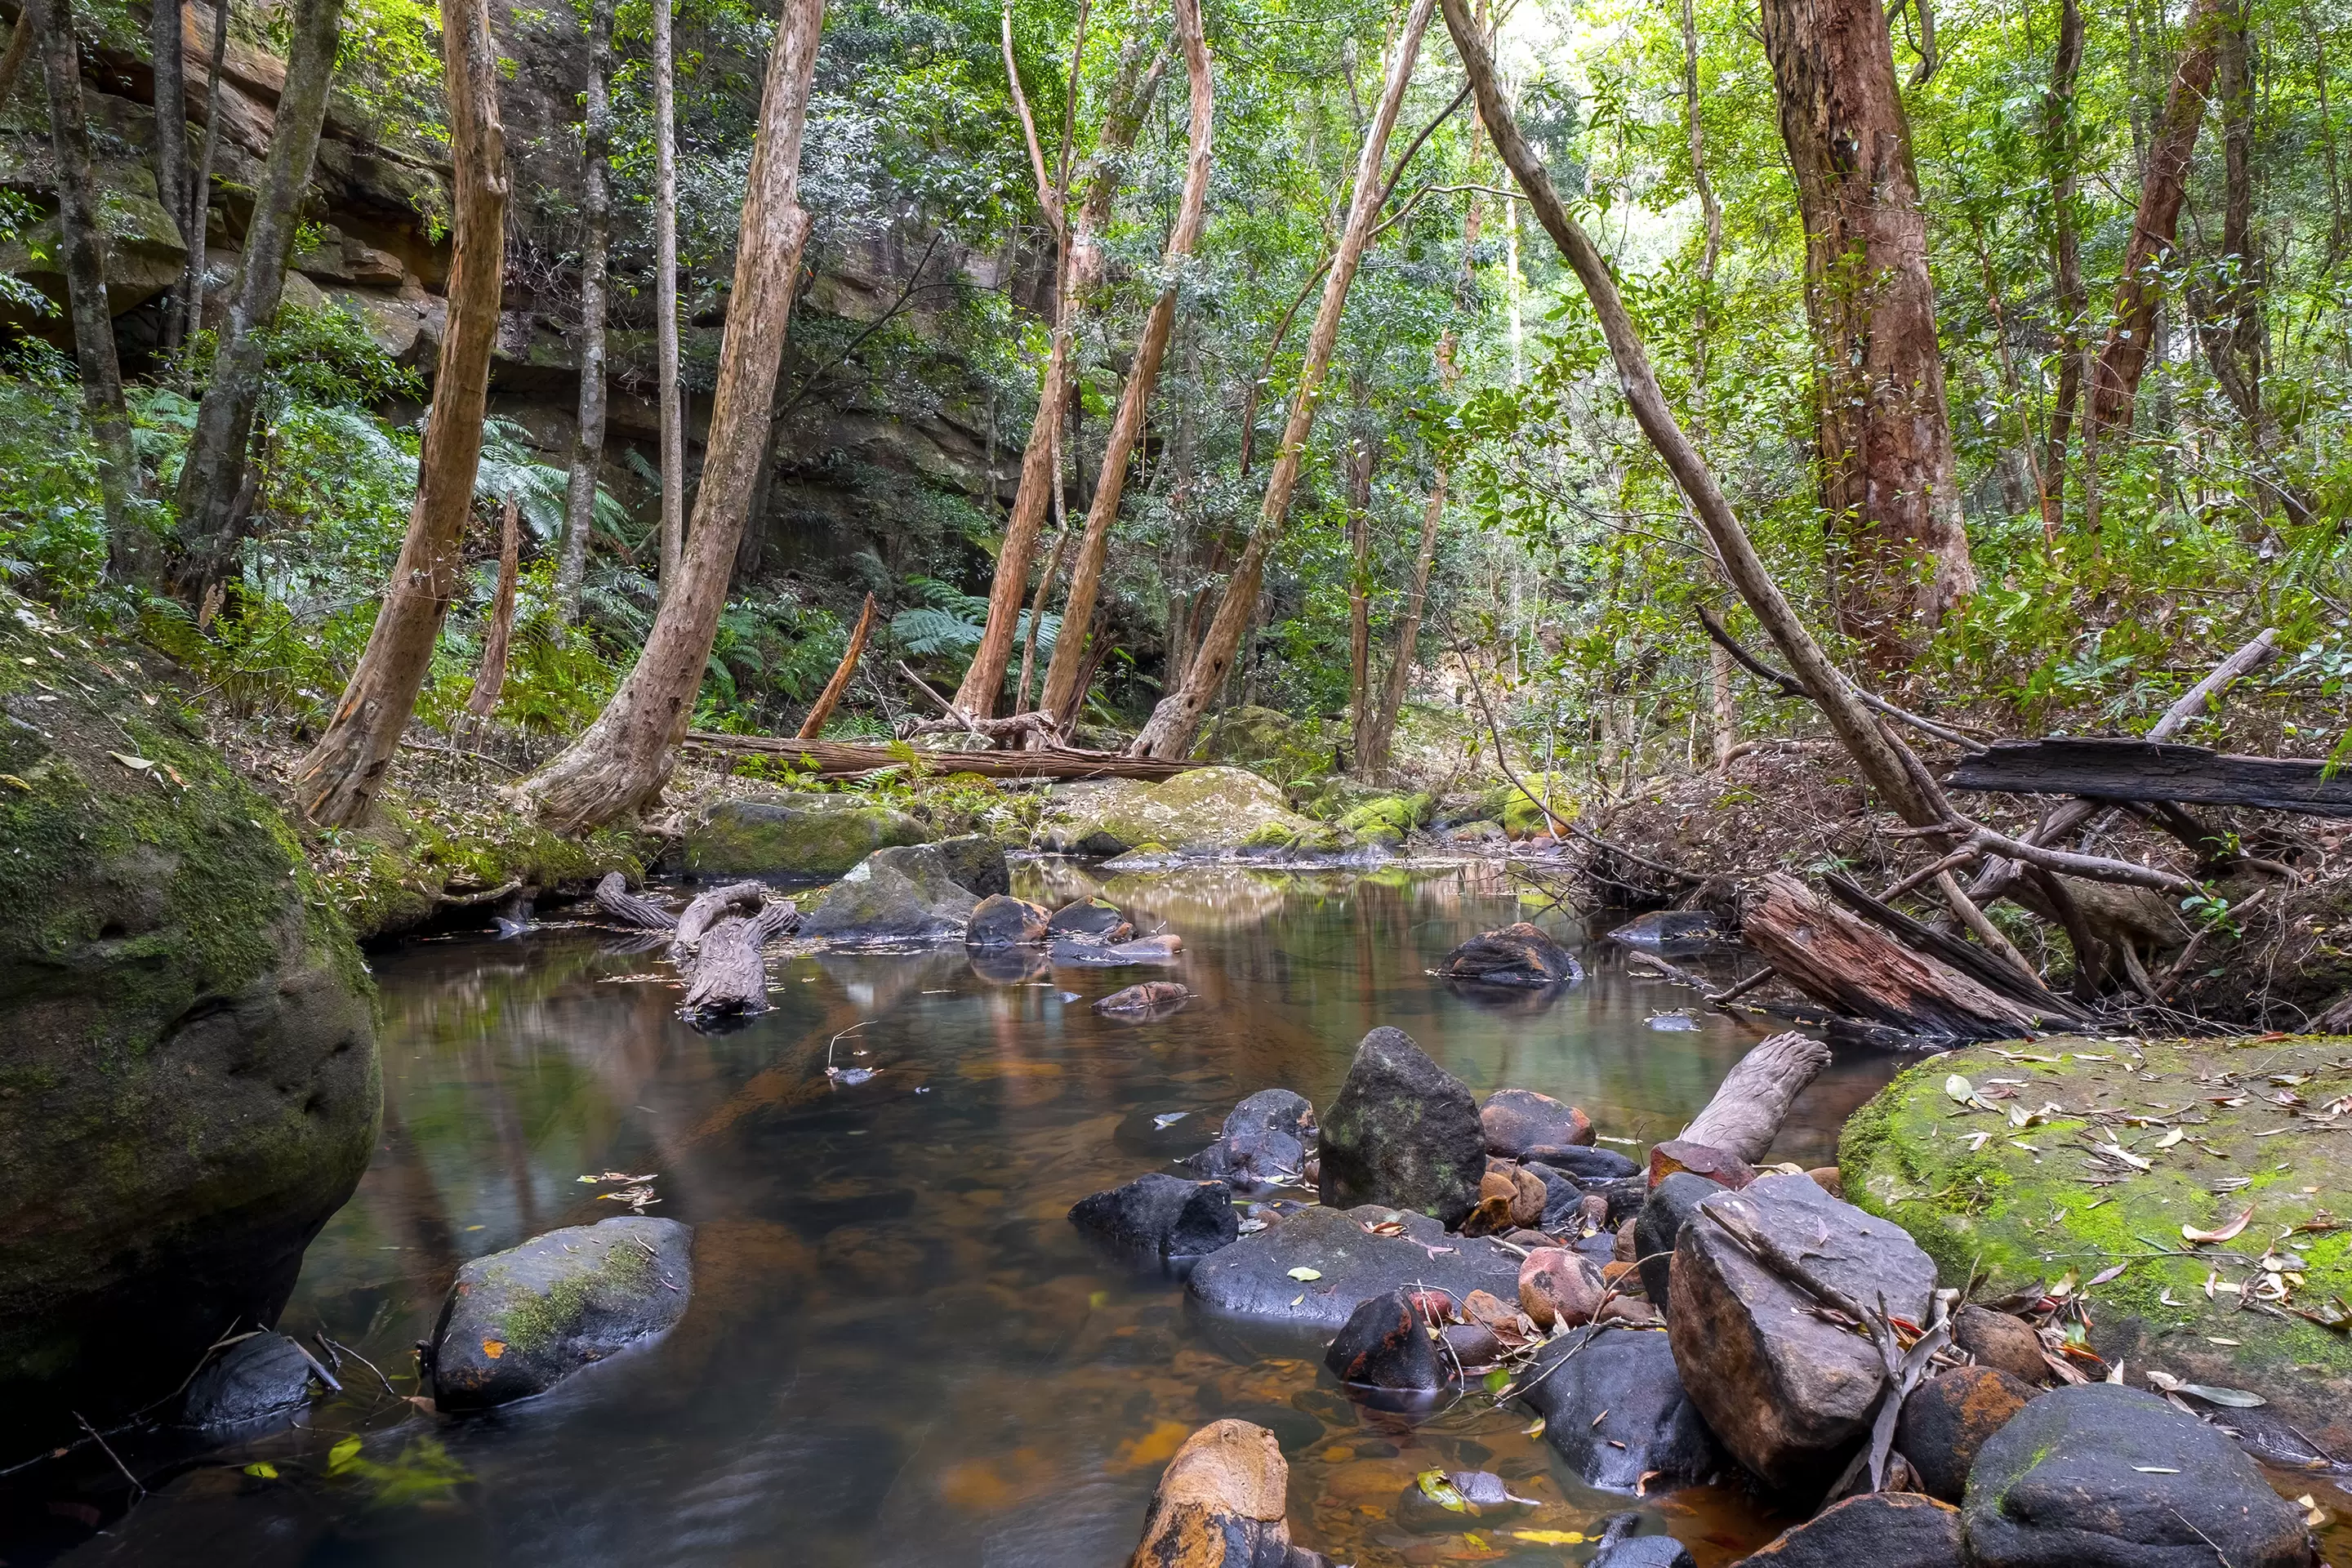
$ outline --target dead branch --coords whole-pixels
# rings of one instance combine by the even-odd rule
[[[1830,1048],[1803,1034],[1790,1032],[1769,1037],[1757,1045],[1730,1069],[1708,1103],[1678,1136],[1683,1140],[1717,1149],[1752,1165],[1760,1163],[1771,1146],[1795,1099],[1830,1062]]]
[[[845,652],[835,670],[805,717],[796,735],[802,739],[816,739],[849,685],[877,616],[877,597],[869,592]]]
[[[595,887],[593,897],[598,907],[624,923],[652,931],[674,931],[679,923],[677,917],[644,899],[627,892],[625,876],[618,871],[606,873]]]
[[[1782,699],[1811,700],[1811,694],[1793,677],[1765,663],[1739,644],[1705,605],[1694,606],[1709,637],[1740,666],[1757,678],[1775,687]],[[1986,742],[1908,711],[1856,687],[1855,695],[1864,707],[1970,752],[1981,750]]]

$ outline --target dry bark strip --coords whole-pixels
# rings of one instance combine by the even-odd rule
[[[1798,990],[1841,1013],[1889,1025],[1913,1034],[1968,1040],[2016,1039],[2043,1027],[2043,1017],[1935,958],[1912,952],[1856,918],[1825,902],[1797,879],[1777,872],[1761,879],[1759,899],[1743,914],[1742,931],[1748,942]]]
[[[1831,1061],[1832,1051],[1819,1041],[1800,1033],[1789,1032],[1768,1038],[1754,1047],[1728,1072],[1711,1100],[1679,1135],[1679,1139],[1719,1150],[1750,1165],[1761,1163],[1796,1098]]]

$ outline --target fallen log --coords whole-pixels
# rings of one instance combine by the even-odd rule
[[[1182,761],[1142,758],[1051,745],[1043,749],[1016,752],[928,750],[916,752],[925,769],[938,774],[968,773],[994,778],[1058,780],[1122,778],[1159,782],[1202,764]],[[687,744],[707,751],[786,757],[802,769],[827,777],[852,777],[905,765],[904,759],[891,748],[843,742],[688,731]]]
[[[2352,773],[2329,777],[2321,761],[2223,754],[2203,747],[2125,739],[2071,737],[2000,743],[1963,760],[1946,783],[1953,790],[2078,795],[2104,801],[2191,803],[2272,809],[2329,817],[2352,817]]]
[[[1979,948],[1935,929],[1874,897],[1846,877],[1832,873],[1822,879],[1835,898],[1911,949],[1924,952],[1960,971],[1998,994],[2042,1016],[2080,1025],[2095,1023],[2095,1016],[2054,994],[2034,977],[2020,972]]]
[[[706,931],[689,961],[682,965],[689,983],[680,1015],[691,1021],[765,1011],[767,1005],[766,975],[761,949],[766,942],[797,928],[799,914],[790,900],[766,905],[749,919],[730,913]]]
[[[623,923],[652,931],[673,931],[678,924],[678,918],[642,897],[627,892],[625,876],[617,870],[606,874],[597,885],[593,898],[599,908]]]
[[[1680,1140],[1717,1149],[1751,1165],[1761,1164],[1796,1098],[1830,1062],[1831,1051],[1823,1043],[1801,1034],[1790,1032],[1769,1037],[1753,1047],[1727,1074],[1708,1104],[1678,1136]]]
[[[675,942],[681,950],[692,950],[721,918],[731,913],[747,917],[758,914],[766,903],[767,886],[753,880],[723,885],[698,895],[677,919]]]
[[[1962,1040],[1994,1040],[2018,1037],[2043,1028],[2045,1015],[2002,995],[1948,963],[1902,946],[1861,920],[1826,902],[1792,877],[1776,873],[1760,879],[1759,895],[1742,916],[1742,934],[1749,945],[1798,990],[1839,1013],[1880,1023],[1916,1035]]]

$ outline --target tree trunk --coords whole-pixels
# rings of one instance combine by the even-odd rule
[[[446,294],[448,308],[420,457],[418,494],[401,552],[366,647],[324,735],[297,770],[294,796],[312,823],[344,827],[363,820],[383,782],[429,667],[435,644],[461,577],[463,533],[471,510],[485,417],[489,362],[500,318],[506,208],[509,189],[498,93],[497,58],[487,0],[441,0],[445,82],[454,172],[453,253]]]
[[[1296,384],[1280,450],[1268,479],[1258,520],[1234,566],[1215,614],[1176,690],[1162,699],[1129,749],[1134,755],[1166,759],[1183,756],[1228,673],[1256,607],[1264,563],[1286,521],[1350,287],[1379,215],[1387,148],[1436,0],[1415,0],[1397,37],[1384,90],[1360,152],[1349,216],[1329,271]]]
[[[2219,37],[2223,29],[2223,0],[2195,0],[2182,30],[2179,58],[2168,89],[2162,117],[2149,148],[2141,196],[2124,260],[2112,323],[2095,366],[2085,438],[2116,428],[2128,429],[2133,404],[2147,364],[2163,286],[2163,270],[2170,256],[2195,146],[2216,68]]]
[[[565,517],[554,581],[558,612],[566,625],[575,622],[593,527],[594,510],[604,441],[607,399],[606,374],[607,252],[611,215],[610,159],[612,121],[609,93],[614,0],[592,0],[587,25],[587,65],[583,122],[583,254],[581,267],[582,328],[578,359],[580,382],[576,435],[568,479]]]
[[[1782,135],[1794,172],[1807,237],[1807,310],[1816,342],[1815,389],[1821,503],[1832,532],[1840,629],[1864,646],[1870,662],[1885,671],[1905,668],[1949,607],[1975,588],[1956,479],[1922,209],[1886,25],[1875,0],[1764,0],[1763,36],[1775,79]]]
[[[1791,1031],[1768,1038],[1755,1047],[1727,1073],[1709,1102],[1676,1138],[1721,1151],[1749,1165],[1761,1164],[1796,1099],[1831,1062],[1831,1051],[1822,1042]]]
[[[261,191],[248,225],[238,287],[200,404],[180,481],[174,590],[192,604],[233,574],[241,519],[238,507],[264,377],[265,347],[260,335],[280,304],[288,263],[324,120],[341,32],[341,0],[298,0],[285,88],[278,100]]]
[[[711,652],[772,410],[774,391],[810,219],[796,202],[802,142],[824,12],[823,0],[787,0],[768,68],[738,243],[738,253],[696,511],[676,582],[663,601],[638,661],[594,723],[573,744],[520,786],[544,819],[564,831],[578,831],[611,821],[656,799],[672,770]]]
[[[1056,479],[1052,496],[1055,542],[1030,603],[1021,640],[1022,653],[1013,701],[1015,716],[1030,712],[1029,697],[1043,616],[1070,542],[1069,500],[1062,474],[1061,441],[1056,440],[1054,458]],[[1075,447],[1077,442],[1076,405],[1078,387],[1075,380],[1072,384],[1070,445]],[[1078,467],[1074,457],[1071,468]]]
[[[2271,447],[2269,424],[2263,410],[2262,382],[2266,347],[2263,300],[2265,284],[2263,258],[2253,226],[2252,117],[2254,95],[2246,5],[2240,0],[2227,8],[2218,45],[2216,95],[2220,100],[2224,136],[2224,219],[2219,279],[2196,285],[2191,302],[2197,335],[2218,384],[2244,425],[2248,448],[2259,463]],[[2261,510],[2269,511],[2270,485],[2257,490]]]
[[[1197,0],[1175,0],[1176,30],[1187,69],[1190,114],[1190,156],[1177,215],[1163,253],[1162,288],[1145,321],[1131,369],[1113,420],[1072,574],[1059,636],[1038,706],[1066,735],[1084,702],[1087,633],[1092,625],[1111,531],[1118,513],[1133,454],[1141,438],[1151,398],[1171,334],[1181,271],[1202,230],[1212,161],[1213,80]]]
[[[1427,590],[1447,497],[1448,473],[1442,464],[1435,469],[1426,503],[1415,561],[1397,632],[1395,648],[1387,669],[1369,744],[1360,762],[1360,771],[1368,779],[1387,767],[1393,753],[1393,738],[1415,662],[1418,637],[1425,612]]]
[[[139,479],[107,291],[107,243],[100,221],[81,86],[78,42],[70,0],[28,0],[24,16],[35,23],[47,94],[69,313],[85,409],[96,442],[111,568],[121,577],[143,576],[152,553],[141,523],[132,515],[132,497]]]
[[[27,5],[11,29],[5,51],[0,53],[0,107],[4,107],[13,95],[24,65],[30,55],[37,26],[32,8]]]
[[[1775,872],[1762,879],[1760,898],[1742,913],[1742,937],[1787,981],[1806,994],[1843,1015],[1876,1022],[1916,1035],[1967,1040],[2013,1038],[2043,1028],[2043,1017],[1934,958],[1902,946],[1851,914],[1824,901],[1794,879]]]
[[[1084,298],[1100,273],[1099,237],[1116,195],[1119,163],[1135,141],[1164,69],[1165,55],[1147,68],[1140,28],[1124,51],[1076,219],[1065,217],[1066,191],[1055,182],[1032,130],[1028,136],[1040,201],[1061,244],[1053,336],[1034,419],[1023,458],[1020,480],[994,569],[984,633],[954,697],[955,706],[975,718],[992,717],[1011,658],[1032,564],[1058,479],[1055,438],[1069,389],[1070,367]],[[1013,91],[1021,92],[1007,9],[1003,52]],[[1019,103],[1026,128],[1029,115],[1024,100]]]
[[[2081,271],[2074,211],[2078,176],[2074,113],[2084,39],[2081,0],[2063,0],[2050,87],[2045,96],[2042,153],[2053,195],[2051,241],[2056,312],[2059,374],[2045,446],[2041,503],[2045,535],[2054,540],[2063,525],[2064,464],[2082,379],[2084,318],[2088,305]]]
[[[1575,273],[1595,311],[1626,399],[1637,424],[1677,482],[1736,588],[1787,659],[1870,784],[1912,826],[1935,825],[1952,815],[1917,763],[1882,730],[1854,689],[1821,647],[1772,579],[1717,480],[1674,418],[1605,258],[1562,204],[1544,165],[1520,132],[1502,96],[1495,68],[1462,0],[1443,0],[1446,23],[1475,88],[1483,122],[1537,216]]]
[[[189,247],[180,289],[173,300],[171,321],[167,329],[172,343],[184,342],[190,334],[203,329],[204,295],[207,276],[206,258],[211,176],[220,138],[220,119],[216,112],[218,86],[225,66],[230,0],[216,0],[205,80],[205,129],[198,157],[189,182],[184,231],[189,237]]]
[[[1352,730],[1353,773],[1360,778],[1369,776],[1374,717],[1370,705],[1370,499],[1379,449],[1367,431],[1360,429],[1348,450],[1348,504],[1351,562],[1349,586],[1350,675],[1349,698]],[[1360,418],[1365,415],[1360,381],[1358,400]]]
[[[184,12],[179,0],[151,0],[150,39],[153,80],[154,168],[158,203],[183,234],[184,242],[193,252],[202,252],[203,235],[186,233],[187,187],[187,130]],[[179,311],[176,300],[166,310],[164,347],[176,348]]]
[[[674,66],[672,0],[652,0],[654,69],[656,94],[656,323],[661,503],[658,534],[660,593],[666,602],[682,562],[685,524],[685,439],[680,396],[676,195]]]
[[[487,721],[495,710],[505,682],[513,623],[520,566],[519,506],[509,499],[503,508],[499,564],[477,677],[465,709],[475,718]]]
[[[815,740],[849,686],[860,657],[867,642],[877,613],[876,596],[869,592],[845,652],[833,676],[810,709],[796,734],[799,739]]]

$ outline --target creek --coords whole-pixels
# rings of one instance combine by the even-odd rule
[[[1653,1027],[1652,1016],[1692,1007],[1689,991],[1628,973],[1608,942],[1580,942],[1585,983],[1554,996],[1458,993],[1425,973],[1458,941],[1522,915],[1494,867],[1450,867],[1341,876],[1203,868],[1105,880],[1066,860],[1016,864],[1016,892],[1053,904],[1096,890],[1185,942],[1172,969],[982,973],[960,945],[901,954],[817,954],[772,964],[772,1011],[723,1034],[682,1025],[667,964],[612,931],[556,921],[519,936],[430,938],[373,956],[383,1004],[384,1134],[359,1192],[311,1245],[283,1328],[352,1346],[413,1394],[414,1357],[460,1263],[551,1229],[625,1212],[583,1175],[651,1176],[654,1214],[695,1225],[693,1305],[677,1331],[522,1405],[458,1421],[415,1410],[347,1357],[342,1394],[312,1406],[301,1426],[194,1461],[68,1562],[420,1564],[582,1563],[1112,1566],[1131,1553],[1160,1468],[1198,1424],[1236,1415],[1274,1429],[1291,1460],[1291,1521],[1299,1542],[1359,1565],[1580,1559],[1571,1548],[1516,1539],[1513,1528],[1567,1531],[1628,1507],[1655,1510],[1706,1566],[1732,1561],[1781,1528],[1742,1493],[1711,1487],[1643,1500],[1589,1490],[1557,1465],[1525,1410],[1472,1394],[1413,1422],[1351,1404],[1310,1346],[1257,1347],[1188,1309],[1180,1283],[1094,1254],[1064,1217],[1070,1204],[1204,1143],[1235,1100],[1273,1085],[1328,1103],[1369,1027],[1397,1025],[1480,1095],[1506,1085],[1538,1089],[1585,1106],[1601,1135],[1644,1142],[1674,1134],[1761,1031],[1693,1009],[1695,1026]],[[1392,1504],[1417,1471],[1491,1468],[1546,1505],[1538,1518],[1471,1536],[1413,1536],[1392,1522]],[[1829,1164],[1841,1122],[1899,1063],[1862,1056],[1837,1063],[1798,1102],[1775,1157]],[[1144,1024],[1095,1015],[1094,998],[1165,973],[1198,994],[1174,1016]],[[855,1086],[827,1079],[828,1043],[836,1067],[877,1069]]]

